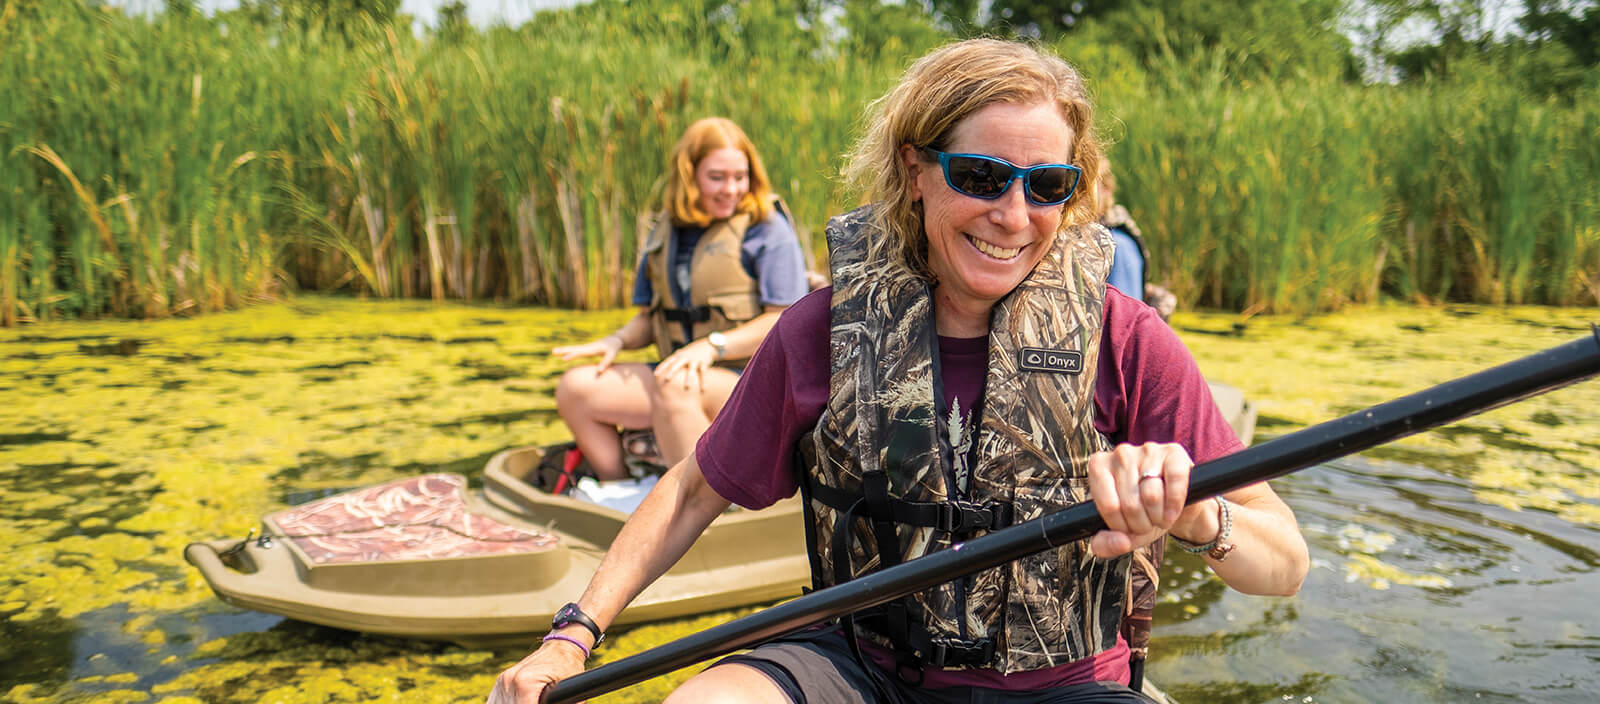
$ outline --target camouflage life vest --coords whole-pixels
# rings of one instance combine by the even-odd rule
[[[736,213],[732,217],[714,222],[700,237],[692,253],[688,285],[689,307],[681,307],[672,294],[676,287],[671,284],[676,246],[675,229],[668,214],[661,214],[645,243],[646,270],[652,287],[652,328],[659,354],[664,357],[691,341],[717,331],[726,331],[755,318],[763,312],[757,279],[746,272],[742,262],[742,248],[745,236],[752,223],[750,214]],[[772,196],[773,210],[787,217],[788,213],[781,200]],[[719,366],[741,368],[746,360],[724,360]],[[685,337],[686,324],[691,334]]]
[[[815,584],[820,588],[933,552],[997,529],[1055,512],[1088,499],[1086,458],[1110,444],[1093,426],[1095,377],[1112,244],[1107,230],[1094,224],[1064,231],[1034,270],[992,313],[988,346],[988,371],[974,431],[957,432],[959,413],[940,413],[942,393],[931,291],[924,281],[888,262],[871,260],[866,245],[878,232],[868,206],[835,218],[826,227],[834,285],[831,313],[831,385],[829,401],[811,436],[801,443]],[[895,650],[901,665],[993,668],[1006,673],[1045,668],[1089,657],[1112,647],[1124,615],[1131,557],[1097,560],[1081,540],[953,581],[850,618],[870,636]]]

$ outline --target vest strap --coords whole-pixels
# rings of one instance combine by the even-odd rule
[[[927,527],[951,534],[968,534],[977,530],[994,531],[1012,525],[1013,509],[1011,504],[997,501],[983,502],[956,500],[941,502],[921,502],[892,498],[888,502],[894,522],[920,527]],[[861,498],[861,494],[816,483],[810,486],[810,497],[838,511],[846,511]]]
[[[711,306],[700,306],[687,309],[665,308],[660,313],[670,322],[695,324],[707,322],[711,319],[713,312]]]
[[[941,503],[928,503],[906,502],[911,510],[920,513],[931,509],[935,529],[950,533],[970,533],[976,530],[993,531],[1011,525],[1012,505],[998,502],[979,503],[963,500],[955,500]],[[908,521],[920,526],[920,522]]]
[[[895,500],[890,497],[888,473],[879,470],[865,472],[862,478],[862,486],[868,518],[871,523],[881,566],[887,567],[899,564],[902,551],[895,525],[894,511],[892,505]]]
[[[896,646],[897,661],[913,662],[928,666],[943,668],[958,667],[981,667],[993,664],[997,646],[992,638],[965,639],[953,636],[935,636],[926,630],[909,622],[909,617],[904,608],[897,609],[891,608],[902,602],[896,601],[885,605],[886,608],[868,610],[858,613],[852,626],[877,632],[888,637]],[[910,650],[920,655],[912,656]]]
[[[805,517],[805,537],[807,546],[817,546],[819,518],[816,508],[811,503],[814,486],[818,483],[813,479],[814,474],[810,472],[802,473],[799,489],[802,496],[802,510]],[[824,566],[818,549],[807,550],[813,583],[809,589],[803,588],[804,593],[826,587],[828,583],[824,575]],[[793,455],[796,466],[806,467],[812,466],[805,450],[806,445],[802,443],[797,445]]]
[[[941,667],[964,666],[980,666],[990,664],[994,658],[995,648],[993,639],[983,638],[972,640],[941,636],[930,638],[927,658],[930,665]]]
[[[859,499],[854,503],[842,510],[835,523],[832,544],[833,549],[837,555],[849,556],[852,539],[851,524],[860,509],[864,507],[865,499]],[[848,559],[834,561],[834,573],[833,578],[835,584],[842,583],[851,579]]]

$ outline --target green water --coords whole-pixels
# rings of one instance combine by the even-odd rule
[[[309,298],[191,320],[63,323],[0,331],[0,701],[481,701],[498,671],[524,654],[360,635],[233,609],[217,601],[180,553],[191,540],[244,535],[264,513],[323,492],[436,470],[474,473],[495,450],[564,438],[550,393],[562,367],[548,360],[549,347],[610,331],[630,314]],[[1600,619],[1589,598],[1600,591],[1600,384],[1592,381],[1276,482],[1305,526],[1315,564],[1302,595],[1289,599],[1240,598],[1184,558],[1168,562],[1150,673],[1184,701],[1589,701],[1600,693]],[[1599,314],[1592,309],[1376,307],[1311,318],[1255,318],[1238,327],[1233,316],[1181,314],[1173,321],[1209,376],[1238,385],[1262,407],[1258,440],[1578,337]],[[633,629],[609,639],[598,660],[612,660],[735,616],[724,613]],[[678,674],[606,698],[618,702],[659,700]]]

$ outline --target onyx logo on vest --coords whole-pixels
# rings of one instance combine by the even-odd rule
[[[1083,356],[1081,352],[1068,350],[1054,350],[1043,348],[1023,347],[1019,354],[1021,368],[1028,371],[1055,373],[1080,374],[1083,367]]]

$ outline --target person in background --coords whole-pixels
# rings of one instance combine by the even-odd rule
[[[802,492],[815,588],[825,588],[1092,499],[1107,528],[1097,534],[770,642],[713,664],[675,690],[668,704],[734,702],[1149,702],[1130,688],[1130,648],[1121,636],[1135,552],[1170,536],[1234,589],[1253,594],[1293,595],[1309,569],[1307,550],[1292,512],[1264,482],[1186,506],[1191,467],[1242,448],[1212,400],[1193,358],[1154,311],[1104,284],[1113,254],[1109,234],[1095,222],[1092,194],[1100,159],[1090,104],[1077,71],[1055,55],[1029,44],[980,38],[947,45],[918,60],[882,100],[851,156],[847,173],[870,205],[834,218],[827,228],[832,287],[812,293],[787,310],[742,375],[733,397],[687,458],[667,472],[620,532],[583,595],[560,611],[540,648],[498,676],[488,701],[534,704],[550,684],[582,671],[591,648],[627,604],[674,563],[732,502],[753,510]]]
[[[589,343],[555,348],[552,353],[565,361],[599,356],[597,363],[567,370],[556,389],[557,410],[571,430],[578,448],[602,481],[627,477],[618,428],[652,428],[661,454],[669,466],[683,459],[728,399],[745,360],[756,350],[783,310],[809,291],[803,254],[787,209],[772,189],[760,155],[740,127],[728,119],[713,116],[691,124],[670,153],[662,209],[645,245],[636,275],[633,301],[641,310],[617,331]],[[618,352],[654,344],[662,360],[657,364],[613,364]]]
[[[1097,221],[1109,230],[1116,246],[1108,282],[1126,295],[1144,301],[1156,309],[1163,320],[1170,317],[1176,306],[1176,297],[1165,288],[1147,281],[1147,266],[1149,255],[1138,226],[1127,209],[1115,200],[1116,181],[1109,159],[1104,159],[1101,163],[1096,192],[1096,202],[1101,211]]]

